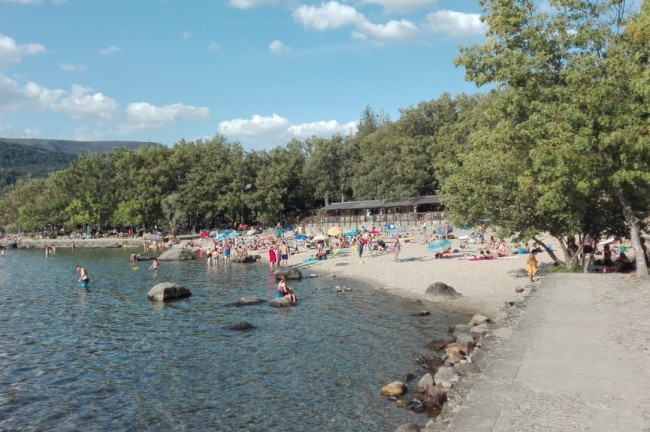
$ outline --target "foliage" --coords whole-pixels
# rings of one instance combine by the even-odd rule
[[[488,112],[488,124],[474,133],[462,165],[444,181],[443,189],[449,197],[449,208],[464,224],[489,219],[506,233],[530,236],[546,230],[559,239],[566,253],[566,238],[589,234],[596,238],[603,234],[629,231],[638,257],[642,257],[637,248],[639,223],[648,216],[648,207],[650,147],[647,142],[647,65],[640,63],[633,44],[619,31],[626,25],[626,2],[557,0],[549,2],[556,10],[550,15],[537,11],[533,1],[483,0],[484,18],[489,27],[486,43],[462,48],[456,62],[466,68],[467,78],[479,84],[495,84],[499,89]],[[646,265],[636,260],[642,274]],[[646,75],[645,82],[639,83],[637,78]],[[636,32],[637,39],[644,41],[640,32]]]

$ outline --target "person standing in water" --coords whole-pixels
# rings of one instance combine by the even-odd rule
[[[80,282],[82,288],[88,288],[88,286],[90,281],[87,270],[81,266],[77,265],[76,267],[76,271],[80,272],[80,276],[78,281]]]
[[[157,271],[158,269],[158,261],[155,257],[150,267],[148,268],[151,270]]]

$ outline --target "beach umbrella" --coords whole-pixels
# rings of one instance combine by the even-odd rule
[[[429,244],[427,248],[427,251],[432,252],[441,252],[451,248],[452,244],[451,240],[444,239],[443,240],[439,240],[431,242]]]
[[[368,231],[369,234],[373,236],[377,236],[380,235],[380,232],[376,230],[375,230]]]
[[[322,241],[326,240],[326,237],[324,235],[320,234],[316,236],[313,239],[313,241]]]
[[[401,228],[393,228],[388,230],[389,231],[392,233],[400,233],[405,232],[405,229]]]
[[[444,226],[441,226],[436,229],[437,234],[442,235],[444,235],[445,231],[445,230]],[[450,225],[448,225],[447,228],[447,233],[449,234],[453,232],[453,227]]]
[[[256,230],[255,229],[251,229],[246,232],[246,235],[250,236],[256,234]]]
[[[200,238],[204,238],[209,236],[209,233],[207,232],[203,232],[201,233],[200,234]]]
[[[287,232],[294,231],[294,229],[290,227],[288,227],[283,229],[285,230],[283,231]]]
[[[308,238],[308,236],[303,234],[302,234],[295,236],[295,239],[298,240],[304,240]]]
[[[219,233],[218,230],[214,230],[209,233],[210,238],[211,237],[217,237]]]
[[[331,227],[327,232],[328,235],[331,236],[338,236],[342,234],[342,229],[339,227]]]
[[[227,239],[231,239],[239,236],[239,233],[235,231],[231,231],[227,233],[226,232],[225,237]]]
[[[350,237],[354,236],[358,233],[354,231],[347,231],[349,232],[345,232],[345,236]]]

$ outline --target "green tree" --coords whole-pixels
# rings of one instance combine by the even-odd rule
[[[479,84],[494,84],[500,89],[488,114],[491,127],[480,128],[472,137],[472,150],[463,156],[463,162],[457,172],[445,181],[444,189],[449,195],[449,206],[459,218],[469,222],[489,218],[506,232],[532,234],[547,230],[558,238],[565,249],[567,236],[619,232],[625,221],[635,249],[639,274],[647,275],[638,236],[639,224],[647,212],[647,204],[635,206],[629,198],[648,192],[647,181],[637,182],[633,189],[631,179],[640,179],[647,165],[639,166],[638,159],[648,161],[644,135],[630,126],[633,120],[646,122],[634,104],[643,105],[639,95],[627,102],[621,97],[629,87],[632,75],[613,70],[615,63],[625,70],[635,59],[629,52],[614,62],[609,60],[618,44],[626,44],[624,36],[617,31],[625,24],[626,2],[558,0],[550,1],[557,11],[551,16],[537,11],[532,1],[482,0],[484,18],[489,27],[486,43],[462,48],[456,63],[466,68],[467,78]],[[617,206],[619,216],[618,221],[612,220],[613,206]],[[621,116],[624,111],[629,113],[628,120]]]

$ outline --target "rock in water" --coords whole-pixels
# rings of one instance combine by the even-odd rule
[[[223,305],[226,307],[238,307],[242,306],[255,305],[263,303],[264,301],[263,299],[256,297],[242,297],[239,301],[230,303]]]
[[[284,268],[280,269],[275,270],[275,279],[279,281],[282,275],[286,275],[287,279],[293,279],[298,280],[302,279],[302,274],[300,270],[296,268]]]
[[[158,261],[175,261],[194,260],[195,256],[190,252],[180,248],[175,249],[171,249],[165,252],[158,257]]]
[[[453,288],[441,282],[435,282],[428,287],[425,292],[424,296],[425,300],[426,300],[435,302],[458,298],[462,296]]]
[[[233,325],[226,327],[230,330],[239,331],[248,331],[254,329],[254,326],[247,322],[243,321]]]
[[[381,389],[382,395],[389,397],[400,397],[406,393],[407,389],[406,385],[402,382],[398,381],[395,381],[389,384],[388,384]]]
[[[231,262],[234,263],[244,264],[257,262],[261,259],[261,255],[250,255],[243,257],[231,258]]]
[[[171,283],[166,282],[164,283],[160,283],[156,285],[148,292],[147,296],[149,300],[154,301],[168,301],[181,299],[186,298],[191,296],[192,294],[190,290],[184,287]]]
[[[289,297],[284,297],[280,298],[277,298],[273,300],[269,303],[270,306],[275,307],[285,307],[294,306],[295,304],[296,303],[292,303]]]

